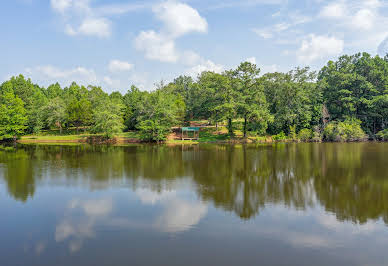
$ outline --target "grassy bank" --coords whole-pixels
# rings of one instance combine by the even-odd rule
[[[225,127],[213,128],[202,128],[201,131],[199,140],[181,140],[179,134],[171,133],[165,143],[170,144],[187,144],[210,143],[269,143],[276,142],[270,137],[260,137],[251,135],[244,139],[242,132],[238,130],[235,131],[235,136],[230,138]],[[36,135],[29,135],[23,136],[17,141],[20,143],[52,144],[59,143],[87,143],[90,138],[102,137],[101,135],[84,133],[80,134],[74,133],[61,135],[56,132],[42,132],[42,134]],[[133,131],[118,134],[114,136],[115,144],[136,143],[141,142],[139,132]]]

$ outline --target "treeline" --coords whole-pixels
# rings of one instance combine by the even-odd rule
[[[0,88],[0,139],[13,139],[25,134],[37,134],[45,129],[57,128],[60,132],[71,127],[92,133],[101,133],[107,137],[111,137],[124,130],[139,130],[142,139],[148,141],[157,141],[164,140],[173,126],[180,126],[191,120],[206,120],[215,125],[226,123],[229,135],[233,137],[237,129],[241,130],[244,136],[253,135],[275,135],[275,139],[289,138],[302,140],[353,141],[369,138],[388,140],[388,55],[384,58],[363,53],[350,56],[344,55],[336,61],[330,61],[318,73],[306,68],[297,68],[287,73],[270,73],[260,76],[260,69],[255,65],[245,61],[236,68],[222,73],[204,72],[195,80],[183,75],[168,84],[160,83],[155,91],[141,91],[133,85],[124,96],[118,92],[108,94],[99,87],[91,86],[86,87],[73,83],[68,87],[63,88],[57,83],[45,88],[32,83],[30,79],[26,79],[21,75],[4,82]]]

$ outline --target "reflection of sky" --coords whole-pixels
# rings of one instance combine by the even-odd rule
[[[115,227],[124,230],[129,228],[136,229],[142,228],[143,229],[169,233],[183,232],[188,230],[197,225],[207,212],[207,205],[201,202],[192,200],[187,193],[177,193],[177,191],[165,191],[157,192],[147,189],[142,188],[135,191],[134,196],[138,198],[140,203],[137,208],[156,207],[161,210],[155,211],[152,215],[146,219],[142,219],[131,214],[131,209],[128,209],[128,216],[118,216],[114,213],[115,205],[115,201],[110,197],[83,200],[78,198],[74,198],[69,201],[66,207],[63,218],[56,227],[55,234],[55,238],[56,242],[68,242],[70,252],[78,252],[82,247],[85,239],[98,238],[96,227]]]
[[[382,221],[371,221],[362,225],[339,221],[336,216],[319,207],[309,207],[305,210],[297,210],[278,204],[268,204],[254,219],[243,221],[233,214],[226,212],[198,199],[195,192],[186,185],[173,185],[156,189],[143,185],[133,191],[126,188],[114,188],[96,192],[74,188],[41,187],[39,193],[25,204],[6,198],[0,202],[0,210],[3,215],[0,219],[0,253],[7,250],[13,252],[22,248],[23,257],[4,257],[9,261],[18,259],[30,265],[50,265],[48,257],[68,254],[67,265],[72,264],[75,255],[83,257],[93,254],[90,260],[97,261],[108,254],[113,254],[124,261],[128,256],[154,264],[142,252],[151,252],[155,258],[163,259],[169,254],[183,263],[188,255],[198,252],[201,256],[196,260],[192,257],[193,265],[205,264],[217,255],[222,265],[253,265],[241,262],[252,260],[261,260],[277,264],[288,258],[290,265],[297,265],[298,259],[296,254],[307,261],[318,258],[323,260],[315,265],[326,265],[334,261],[341,261],[343,265],[383,265],[387,262],[385,249],[388,243],[388,230]],[[33,257],[40,259],[34,263]],[[196,251],[190,251],[194,246]]]

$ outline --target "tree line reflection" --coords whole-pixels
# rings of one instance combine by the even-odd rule
[[[322,206],[326,211],[334,213],[340,221],[352,221],[356,223],[365,223],[369,220],[383,219],[388,225],[388,175],[387,166],[388,144],[359,143],[349,144],[328,143],[324,144],[283,144],[263,146],[247,145],[158,146],[154,145],[138,145],[121,147],[113,146],[49,146],[29,145],[0,149],[0,174],[10,195],[18,201],[26,202],[37,193],[40,184],[48,182],[52,185],[69,186],[84,186],[94,190],[126,185],[135,191],[145,185],[157,193],[174,187],[177,181],[187,177],[193,181],[193,187],[200,199],[211,202],[218,208],[234,213],[242,219],[251,219],[269,204],[280,204],[297,209],[305,209],[309,207]]]

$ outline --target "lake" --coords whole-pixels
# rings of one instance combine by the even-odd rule
[[[245,145],[187,145],[169,146],[165,145],[101,146],[20,145],[0,148],[0,266],[27,265],[70,265],[74,266],[91,265],[308,265],[388,265],[388,143],[312,143],[307,144]]]

